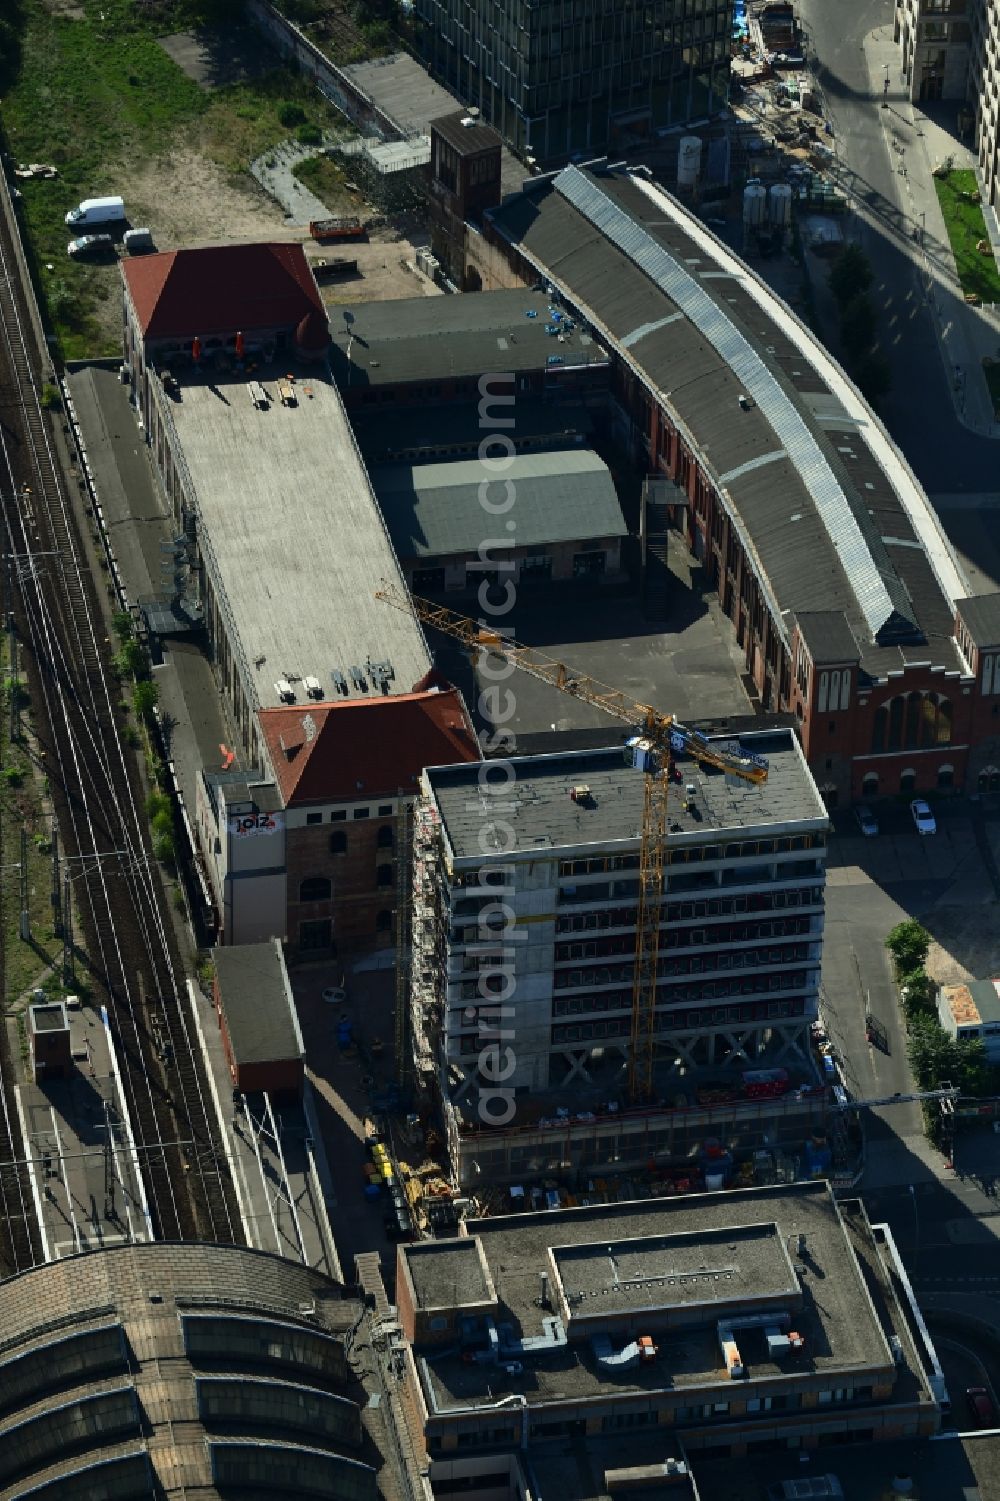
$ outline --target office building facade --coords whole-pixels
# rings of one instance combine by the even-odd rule
[[[425,771],[415,833],[412,1019],[416,1072],[428,1093],[440,1092],[455,1177],[466,1183],[487,1172],[503,1179],[534,1166],[533,1137],[547,1132],[561,1162],[579,1168],[683,1154],[684,1109],[655,1126],[660,1107],[704,1107],[703,1130],[760,1103],[751,1079],[761,1068],[801,1081],[799,1135],[822,1102],[810,1056],[810,1029],[817,1016],[823,925],[827,814],[791,729],[746,736],[742,745],[769,760],[769,782],[753,788],[680,757],[673,763],[681,778],[669,814],[656,1001],[654,1088],[647,1112],[624,1119],[631,1040],[644,773],[626,764],[621,749],[518,758],[506,763]],[[505,1065],[502,1089],[494,1087],[487,1058],[491,1037],[502,1037]],[[506,765],[514,782],[494,809],[483,787]],[[700,1080],[722,1081],[722,1088],[699,1096]],[[768,1132],[759,1111],[748,1125]]]
[[[733,0],[657,0],[644,6],[635,0],[518,0],[417,0],[416,9],[425,59],[432,70],[468,105],[476,107],[516,153],[541,163],[559,161],[577,152],[598,154],[647,139],[658,129],[717,114],[727,101]]]

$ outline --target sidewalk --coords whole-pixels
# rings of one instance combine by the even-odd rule
[[[908,99],[900,84],[899,51],[888,26],[866,34],[864,45],[873,102],[881,100],[888,66],[888,108],[879,110],[889,158],[895,161],[899,205],[914,240],[913,261],[921,265],[928,303],[932,311],[938,346],[959,423],[982,436],[1000,440],[1000,428],[983,372],[983,357],[1000,357],[1000,313],[965,303],[932,175],[933,168],[951,156],[957,169],[975,169],[975,154]],[[995,255],[1000,252],[994,225],[987,224]]]

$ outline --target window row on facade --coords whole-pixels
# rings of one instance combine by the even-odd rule
[[[678,945],[736,941],[774,934],[808,931],[808,926],[773,925],[766,927],[756,924],[730,929],[728,938],[716,937],[713,929],[671,932],[671,927],[680,923],[733,915],[800,908],[821,908],[823,901],[822,887],[807,887],[782,891],[758,892],[667,904],[661,922],[668,945]],[[555,925],[555,933],[588,932],[620,928],[634,931],[637,919],[637,907],[629,906],[602,910],[558,915]],[[479,927],[460,927],[452,931],[452,943],[458,946],[475,944],[483,939]]]
[[[308,903],[331,900],[333,895],[333,882],[329,877],[317,875],[304,878],[299,882],[298,899],[300,903]],[[386,864],[375,866],[376,887],[386,888],[393,885],[395,877],[394,866]]]
[[[304,953],[325,953],[328,957],[335,958],[338,951],[333,932],[333,919],[327,918],[302,919],[298,924],[298,949]],[[393,913],[391,909],[385,908],[376,912],[373,924],[373,930],[376,935],[391,933],[393,925]]]
[[[803,916],[752,923],[728,924],[713,924],[706,928],[668,928],[661,935],[661,947],[676,949],[709,945],[751,942],[766,938],[804,935],[811,931],[812,919]],[[635,936],[633,932],[606,938],[556,944],[555,963],[561,963],[631,953],[635,947]],[[692,964],[703,961],[690,960]]]

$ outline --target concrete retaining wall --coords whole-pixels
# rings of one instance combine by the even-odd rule
[[[404,139],[405,133],[391,117],[345,73],[325,56],[295,25],[282,15],[266,0],[247,0],[246,13],[249,20],[275,44],[284,57],[295,63],[314,80],[321,93],[363,133],[377,135],[383,142]]]

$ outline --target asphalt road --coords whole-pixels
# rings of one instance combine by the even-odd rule
[[[972,909],[993,921],[992,885],[981,851],[981,809],[960,800],[935,805],[939,833],[924,839],[914,832],[906,806],[879,807],[880,835],[863,839],[849,813],[838,814],[829,852],[823,973],[823,1017],[840,1056],[847,1085],[855,1098],[882,1098],[914,1089],[906,1057],[905,1033],[884,941],[888,930],[901,919],[915,915],[953,953],[964,954],[955,920]],[[955,1308],[970,1301],[1000,1331],[1000,1197],[1000,1138],[989,1129],[959,1132],[952,1170],[925,1141],[919,1105],[898,1103],[864,1111],[866,1150],[861,1192],[871,1219],[889,1223],[920,1299]],[[885,1028],[886,1048],[874,1048],[865,1041],[865,1011],[870,1010]]]
[[[852,191],[864,202],[865,216],[854,221],[876,276],[871,297],[880,310],[881,327],[887,332],[883,347],[892,367],[893,385],[880,414],[928,492],[994,491],[997,487],[998,444],[975,435],[958,423],[914,257],[913,227],[901,207],[896,167],[886,148],[879,102],[873,98],[860,38],[877,26],[892,25],[893,0],[799,0],[798,8],[809,39],[810,54],[834,124],[838,154],[849,173]]]

